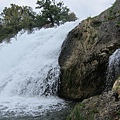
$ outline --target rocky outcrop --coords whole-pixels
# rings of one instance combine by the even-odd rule
[[[82,120],[80,119],[85,120],[120,120],[120,77],[118,77],[118,78],[115,82],[112,88],[112,91],[104,92],[100,95],[99,95],[92,97],[89,98],[84,100],[83,101],[78,103],[75,107],[71,113],[66,119],[67,120]]]
[[[76,106],[72,112],[67,119],[68,120],[119,120],[120,118],[120,101],[115,101],[115,97],[113,95],[112,91],[107,92],[109,93],[105,93],[99,96],[95,96],[88,99],[86,99],[82,102],[76,105]]]
[[[120,1],[118,0],[117,0],[113,6],[99,15],[99,16],[92,18],[88,18],[84,20],[68,34],[67,38],[63,44],[62,46],[62,50],[59,58],[59,62],[61,70],[60,79],[60,84],[58,92],[58,95],[65,98],[77,100],[81,100],[97,94],[99,94],[104,90],[106,82],[106,73],[109,56],[118,48],[120,47]]]
[[[115,82],[112,89],[113,92],[118,94],[118,99],[120,99],[120,78],[118,78]]]

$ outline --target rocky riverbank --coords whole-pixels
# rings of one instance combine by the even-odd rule
[[[70,116],[66,119],[69,120],[119,120],[120,118],[120,101],[116,101],[114,95],[112,91],[107,92],[109,93],[104,93],[98,96],[91,97],[88,99],[86,99],[82,102],[77,104]]]

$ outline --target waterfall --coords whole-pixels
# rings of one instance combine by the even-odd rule
[[[61,99],[57,97],[56,92],[57,92],[59,75],[60,71],[58,63],[58,59],[60,52],[61,46],[63,42],[67,36],[68,32],[74,28],[79,22],[80,21],[76,21],[76,22],[67,23],[56,28],[42,29],[38,30],[34,30],[34,33],[28,35],[26,31],[22,36],[20,31],[16,38],[12,38],[11,42],[8,44],[4,43],[6,42],[0,44],[0,117],[4,116],[8,116],[12,114],[14,116],[20,115],[22,116],[31,115],[36,116],[36,115],[45,113],[46,110],[60,109],[64,106],[65,102]]]
[[[107,71],[106,86],[106,91],[111,90],[112,87],[115,81],[120,74],[120,49],[117,49],[109,58],[109,62]]]

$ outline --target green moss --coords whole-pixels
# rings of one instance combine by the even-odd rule
[[[72,112],[67,118],[66,120],[94,120],[94,118],[95,114],[99,113],[98,109],[95,107],[88,107],[90,108],[86,107],[87,106],[83,103],[78,103],[80,104],[77,104]]]
[[[86,120],[86,118],[83,114],[82,116],[80,109],[83,107],[85,107],[84,104],[80,103],[81,104],[76,105],[75,109],[73,111],[70,116],[68,116],[66,120]]]

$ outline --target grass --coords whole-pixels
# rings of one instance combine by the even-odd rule
[[[73,111],[73,113],[69,116],[68,116],[66,120],[86,120],[86,117],[85,119],[84,115],[81,114],[80,109],[81,107],[85,107],[84,104],[81,104],[77,105]]]

